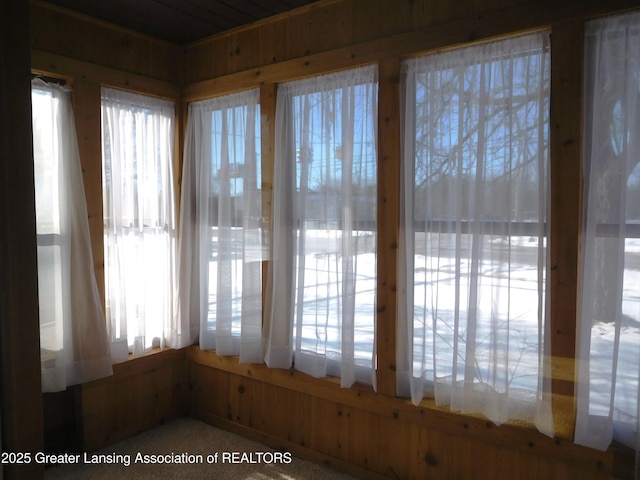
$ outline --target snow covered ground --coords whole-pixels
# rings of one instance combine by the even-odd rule
[[[520,237],[512,242],[510,252],[512,264],[508,271],[498,260],[508,246],[495,250],[494,257],[486,253],[479,265],[480,326],[475,334],[476,344],[477,378],[483,378],[491,374],[482,366],[489,356],[506,355],[509,367],[502,374],[508,376],[509,386],[536,391],[539,361],[538,293],[537,241],[529,237]],[[469,259],[462,257],[458,265],[453,255],[444,255],[439,256],[415,255],[414,338],[420,339],[414,343],[414,374],[433,375],[433,359],[422,355],[422,339],[427,350],[435,352],[437,364],[443,367],[437,373],[445,372],[452,362],[452,346],[455,340],[453,327],[455,320],[456,272],[460,272],[461,286],[456,291],[463,299],[471,293],[464,286],[471,271]],[[304,316],[299,332],[303,349],[328,353],[340,350],[341,332],[340,317],[342,289],[337,282],[342,275],[343,259],[337,254],[339,237],[333,232],[307,230],[307,253],[305,260]],[[607,378],[611,378],[608,357],[617,334],[621,336],[617,392],[626,398],[637,398],[638,378],[640,359],[640,239],[629,239],[626,244],[627,264],[624,274],[624,294],[622,300],[623,320],[617,330],[615,324],[596,323],[592,328],[591,369],[594,380],[593,393],[604,403],[608,396]],[[355,355],[361,364],[370,364],[374,340],[376,258],[372,234],[366,247],[355,259],[357,271],[354,329],[356,338]],[[242,271],[239,251],[232,271],[237,285],[241,285]],[[212,258],[210,264],[210,287],[215,285],[217,259]],[[458,335],[458,356],[465,353],[464,336]],[[240,305],[240,287],[234,294],[236,307]],[[462,325],[458,332],[465,335],[469,326]],[[427,288],[432,286],[438,273],[437,289]],[[239,314],[234,331],[240,331]],[[499,318],[491,316],[491,312],[499,312]],[[627,407],[633,412],[634,404]]]

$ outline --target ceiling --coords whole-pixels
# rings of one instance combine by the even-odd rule
[[[177,44],[182,45],[215,34],[279,14],[307,4],[313,3],[319,0],[107,0],[47,0],[51,3],[104,20]]]

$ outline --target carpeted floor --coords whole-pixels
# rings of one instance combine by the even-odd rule
[[[295,458],[288,452],[278,452],[265,446],[191,418],[181,418],[121,442],[107,449],[91,454],[61,458],[64,464],[47,469],[45,480],[111,480],[122,479],[140,480],[144,479],[163,480],[167,479],[184,480],[189,479],[246,480],[354,480],[350,476],[333,471],[316,464]]]

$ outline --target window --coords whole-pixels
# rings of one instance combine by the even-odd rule
[[[554,430],[548,402],[545,411],[535,408],[547,391],[542,374],[546,304],[546,223],[548,203],[548,154],[549,68],[548,33],[539,33],[422,57],[405,62],[403,75],[406,101],[404,108],[402,256],[400,279],[406,281],[406,301],[400,301],[398,393],[411,396],[416,405],[426,394],[435,396],[436,404],[449,406],[455,411],[483,413],[498,424],[514,417],[537,422],[538,428],[550,434]]]
[[[279,85],[276,112],[276,139],[273,212],[273,256],[270,268],[269,299],[266,307],[267,365],[289,369],[295,356],[295,368],[318,377],[329,375],[340,376],[343,387],[358,381],[375,385],[375,354],[376,214],[376,180],[377,68],[371,66]]]
[[[172,102],[106,88],[102,88],[103,183],[106,311],[114,361],[126,360],[129,352],[140,354],[155,346],[162,347],[173,338],[175,331],[173,324],[175,292],[176,228],[172,166],[174,131],[174,106]]]
[[[69,88],[35,79],[32,83],[32,103],[38,275],[42,387],[44,392],[62,391],[68,386],[101,378],[112,373],[103,308],[95,277],[84,190]]]
[[[180,264],[181,280],[181,315],[186,318],[191,317],[200,320],[200,346],[204,349],[216,349],[218,355],[239,355],[241,362],[263,363],[262,336],[262,260],[261,177],[259,114],[259,90],[248,91],[190,104],[183,176]]]
[[[605,450],[614,439],[634,448],[638,448],[639,429],[640,325],[640,161],[638,154],[640,132],[640,12],[590,21],[586,26],[585,145],[583,264],[578,353],[579,360],[578,413],[575,442]]]

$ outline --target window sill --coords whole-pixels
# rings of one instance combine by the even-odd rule
[[[172,363],[184,361],[185,349],[159,348],[154,348],[144,354],[140,355],[134,355],[130,354],[127,360],[113,364],[113,376],[97,381],[109,381],[111,378],[115,381],[120,378],[139,374]]]

